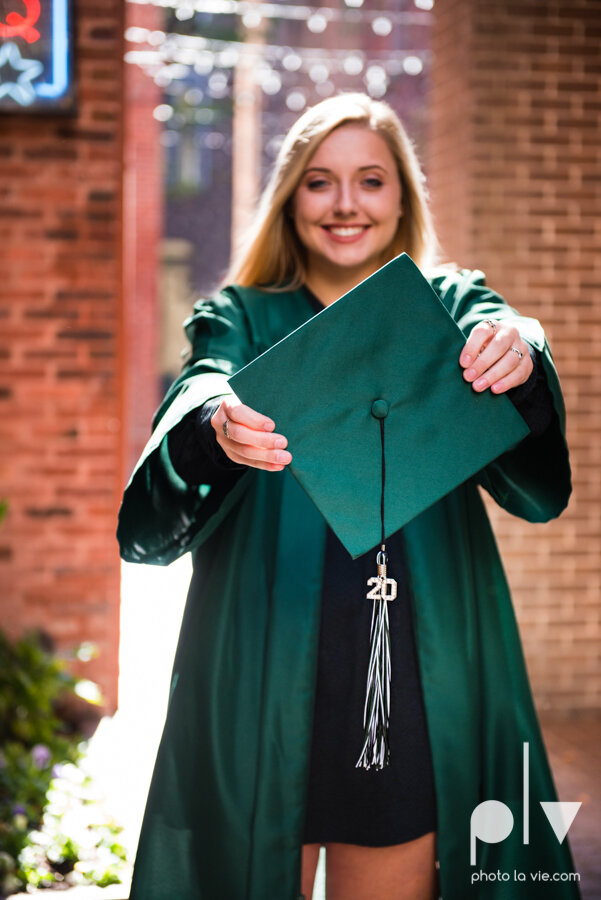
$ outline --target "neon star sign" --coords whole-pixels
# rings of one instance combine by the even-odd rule
[[[0,10],[0,112],[68,110],[73,106],[73,87],[71,73],[71,60],[72,50],[70,5],[69,0],[4,0],[4,10]],[[5,7],[13,7],[8,12]]]

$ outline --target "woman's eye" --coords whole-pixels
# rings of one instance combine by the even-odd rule
[[[307,182],[306,185],[310,190],[314,190],[319,189],[328,185],[328,181],[323,178],[315,178]]]
[[[366,187],[376,188],[382,186],[383,182],[379,177],[375,176],[369,176],[362,181]]]

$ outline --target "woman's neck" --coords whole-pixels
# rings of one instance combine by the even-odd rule
[[[356,287],[364,279],[373,272],[367,272],[358,278],[351,276],[347,278],[339,278],[334,281],[328,278],[319,277],[314,273],[308,272],[305,281],[306,286],[311,290],[324,306],[328,306],[344,294]]]
[[[349,291],[375,271],[371,266],[369,269],[342,271],[338,269],[334,272],[330,272],[311,267],[307,273],[305,282],[308,287],[324,306],[328,306]]]

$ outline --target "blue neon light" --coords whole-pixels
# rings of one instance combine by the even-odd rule
[[[69,27],[68,0],[54,0],[52,11],[52,81],[35,85],[36,95],[46,98],[56,98],[64,94],[69,86],[69,48],[68,31]]]

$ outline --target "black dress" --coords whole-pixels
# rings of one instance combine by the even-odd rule
[[[414,636],[412,602],[401,530],[387,540],[388,574],[398,582],[397,598],[389,604],[392,679],[389,739],[390,765],[381,770],[355,768],[363,745],[363,712],[368,664],[372,601],[366,599],[368,578],[376,574],[376,549],[354,560],[331,530],[327,528],[313,727],[306,804],[304,843],[340,842],[374,847],[400,844],[436,830],[436,802],[433,769]],[[216,442],[210,419],[220,402],[215,399],[187,416],[168,435],[170,455],[178,474],[191,484],[202,483],[204,477],[231,479],[239,477],[246,468],[230,462]],[[526,383],[507,393],[533,433],[543,433],[552,414],[552,400],[535,352],[531,351],[535,369]],[[307,290],[308,299],[317,313],[323,308],[318,299]]]
[[[332,531],[327,529],[315,706],[304,839],[306,843],[340,842],[371,846],[386,846],[411,840],[436,829],[435,793],[431,759],[414,638],[411,603],[401,531],[387,540],[388,574],[398,582],[397,598],[389,604],[392,680],[389,738],[390,764],[382,770],[355,768],[363,743],[363,712],[368,667],[372,602],[366,598],[368,578],[376,574],[376,548],[354,561]]]

